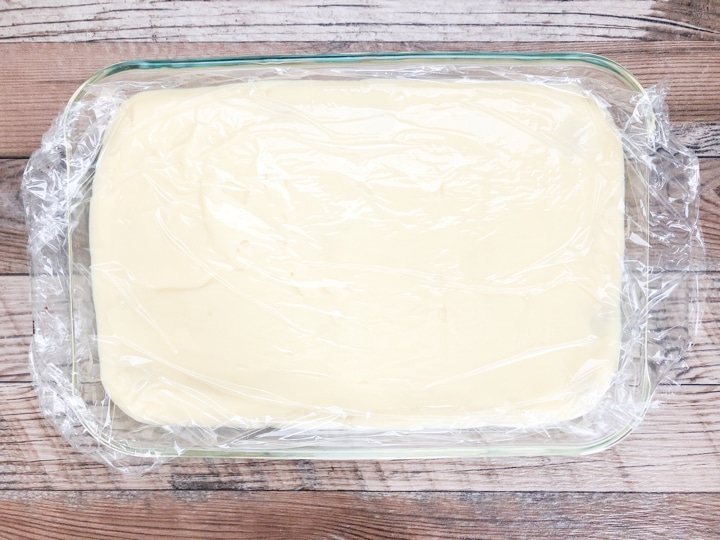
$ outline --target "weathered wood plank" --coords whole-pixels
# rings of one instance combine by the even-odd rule
[[[720,124],[690,123],[685,124],[677,124],[673,125],[672,130],[673,135],[683,144],[695,153],[698,158],[713,158],[720,157]]]
[[[682,384],[720,384],[720,273],[714,272],[698,276],[703,300],[701,307],[702,312],[701,321],[696,338],[690,350],[686,355],[683,364],[669,374],[669,378],[675,383]]]
[[[580,50],[606,55],[623,64],[635,74],[645,86],[664,81],[669,86],[668,103],[673,122],[720,123],[720,93],[710,90],[720,85],[720,43],[688,42],[628,43],[606,42],[573,43],[543,42],[530,43],[406,42],[391,43],[373,42],[357,43],[345,41],[315,42],[175,43],[0,43],[0,55],[3,59],[3,75],[0,79],[0,157],[26,157],[39,145],[41,136],[50,126],[52,120],[61,110],[77,87],[95,71],[112,63],[137,58],[183,58],[221,56],[407,51],[461,51],[466,50],[489,51],[567,51]]]
[[[710,31],[712,36],[716,36],[720,28],[720,4],[715,0],[667,0],[654,3],[654,10],[657,14],[657,18],[652,19],[655,24],[648,28],[647,38],[664,40],[675,39],[688,39],[695,34],[695,28],[702,28]]]
[[[25,160],[8,160],[0,159],[0,274],[6,274],[27,273],[27,236],[25,230],[24,212],[20,198],[20,184],[25,165]]]
[[[30,299],[29,278],[25,276],[1,276],[0,281],[0,382],[23,381],[30,381],[30,376],[28,370],[28,356],[30,339],[32,334],[32,318],[30,308]]]
[[[659,397],[661,404],[651,409],[640,427],[626,439],[611,449],[586,457],[462,459],[370,461],[248,460],[222,460],[177,459],[143,475],[137,466],[129,465],[127,475],[109,468],[72,448],[40,414],[34,392],[30,384],[0,384],[0,491],[10,489],[71,490],[156,489],[199,490],[373,490],[392,491],[426,490],[441,491],[543,491],[702,492],[716,492],[720,483],[720,390],[717,386],[689,385],[661,388]]]
[[[705,260],[698,263],[700,269],[715,270],[720,269],[720,160],[712,159],[700,160],[700,175],[701,181],[699,193],[700,199],[700,217],[699,221],[705,247]]]
[[[235,2],[223,1],[208,3],[172,1],[149,4],[141,1],[89,3],[82,0],[66,0],[59,2],[36,2],[26,7],[7,1],[0,2],[0,40],[15,41],[205,41],[209,35],[218,41],[416,41],[429,39],[452,41],[560,41],[717,39],[720,28],[717,0],[672,1],[597,1],[526,0],[507,3],[500,0],[487,0],[483,2],[427,0],[420,6],[414,3],[399,3],[388,0],[339,0],[308,2],[304,0],[287,0]]]
[[[233,493],[229,492],[163,493],[120,491],[111,493],[83,492],[60,493],[9,491],[0,494],[0,535],[4,538],[175,538],[292,538],[300,540],[314,538],[349,539],[455,539],[466,538],[501,539],[614,538],[637,539],[675,538],[710,539],[720,530],[720,494],[657,494],[457,493]]]

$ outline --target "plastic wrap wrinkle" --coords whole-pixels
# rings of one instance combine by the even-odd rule
[[[697,161],[670,137],[660,93],[636,90],[592,71],[571,78],[564,66],[522,69],[459,62],[455,65],[404,63],[394,66],[315,65],[136,72],[87,84],[47,135],[28,165],[23,185],[29,232],[35,326],[31,362],[43,409],[69,439],[114,465],[128,462],[121,456],[230,455],[373,457],[587,452],[616,439],[639,421],[660,378],[681,360],[695,333],[697,288],[687,272],[702,250],[697,221]]]
[[[539,87],[531,83],[456,83],[374,80],[357,82],[273,81],[200,89],[162,90],[137,94],[125,103],[109,128],[94,179],[90,218],[93,287],[103,382],[114,402],[137,420],[158,424],[279,426],[309,418],[371,428],[413,429],[559,421],[576,417],[597,403],[616,368],[620,341],[620,275],[623,246],[623,155],[619,137],[599,105],[575,86]]]

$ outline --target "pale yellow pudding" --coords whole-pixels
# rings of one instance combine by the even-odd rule
[[[610,118],[596,100],[572,84],[548,86],[526,82],[379,80],[340,81],[267,81],[208,88],[140,92],[125,102],[108,128],[93,184],[90,224],[93,286],[102,381],[114,404],[143,423],[241,427],[305,425],[309,428],[417,429],[552,423],[578,417],[596,405],[616,370],[620,345],[620,287],[623,252],[624,172],[622,144]]]

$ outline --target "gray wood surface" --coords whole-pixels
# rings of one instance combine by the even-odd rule
[[[199,42],[214,41],[233,42],[282,41],[347,42],[365,41],[412,42],[432,40],[440,41],[483,42],[512,41],[516,42],[674,39],[715,40],[720,32],[720,20],[716,1],[670,1],[582,0],[578,1],[548,0],[483,1],[463,0],[419,0],[412,2],[398,2],[391,0],[335,0],[326,2],[301,0],[253,0],[238,2],[223,0],[211,2],[183,1],[147,2],[142,0],[94,2],[84,0],[60,1],[18,2],[3,0],[0,4],[0,41],[108,41]]]
[[[162,2],[0,1],[0,414],[0,538],[201,538],[720,538],[720,179],[720,3],[716,0],[623,1],[372,1]],[[28,367],[27,350],[32,329],[22,208],[19,199],[20,178],[29,154],[77,86],[97,69],[114,62],[131,59],[412,50],[586,51],[604,54],[628,67],[646,85],[665,85],[674,133],[699,155],[701,168],[701,221],[707,254],[694,268],[705,297],[703,321],[694,347],[658,392],[656,404],[636,432],[607,452],[577,458],[456,459],[392,461],[348,461],[176,460],[147,473],[131,466],[125,473],[107,467],[70,446],[40,414]]]
[[[635,538],[643,540],[717,538],[717,524],[720,519],[720,497],[716,494],[691,495],[679,494],[646,494],[641,497],[623,493],[595,494],[568,494],[540,492],[518,494],[502,493],[397,493],[239,492],[219,491],[198,493],[193,491],[131,492],[124,491],[104,492],[81,491],[65,493],[14,491],[0,492],[0,515],[7,518],[7,532],[14,538],[33,536],[39,530],[45,531],[43,538],[99,538],[111,528],[118,538],[254,538],[400,539],[436,539],[479,538],[491,540],[535,539],[541,540],[602,538],[607,540]]]

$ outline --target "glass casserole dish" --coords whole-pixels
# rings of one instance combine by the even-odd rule
[[[100,71],[80,87],[28,165],[23,186],[29,226],[35,326],[31,359],[43,409],[76,445],[103,444],[93,450],[111,462],[128,455],[157,459],[178,456],[309,458],[386,458],[454,456],[583,454],[605,449],[631,431],[641,419],[661,376],[676,362],[691,339],[693,289],[687,278],[697,238],[697,165],[692,155],[669,139],[658,93],[645,91],[632,75],[610,60],[587,54],[460,54],[452,53],[125,62]],[[687,307],[667,315],[670,301]]]

